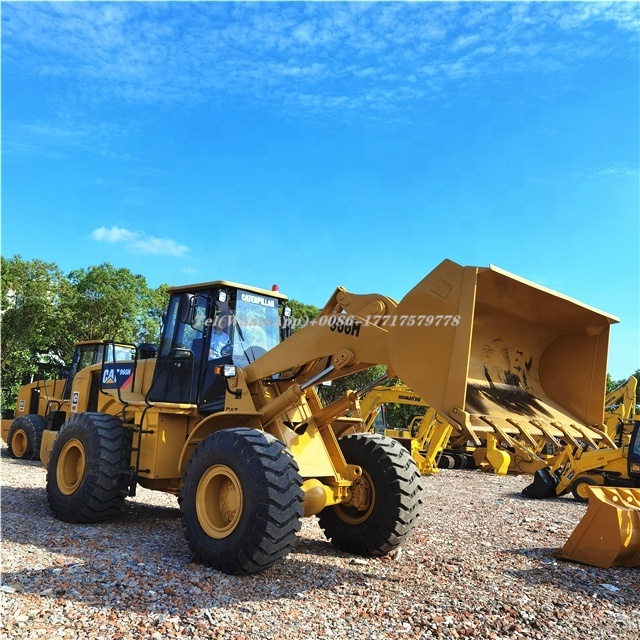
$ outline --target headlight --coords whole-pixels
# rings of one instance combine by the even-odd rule
[[[215,367],[214,371],[216,375],[220,375],[226,378],[231,378],[236,377],[237,373],[237,367],[234,365],[226,364],[219,366]]]

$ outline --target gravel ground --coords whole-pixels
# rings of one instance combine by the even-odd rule
[[[638,640],[640,636],[640,569],[599,569],[556,560],[552,550],[562,546],[586,510],[568,497],[543,502],[521,499],[520,490],[530,481],[524,476],[497,477],[480,471],[446,470],[425,479],[424,514],[416,532],[395,556],[376,559],[353,557],[340,552],[327,542],[315,519],[304,519],[297,549],[275,568],[256,576],[234,578],[192,563],[183,537],[176,497],[140,489],[118,521],[95,526],[65,524],[52,518],[45,495],[45,472],[40,463],[11,460],[3,444],[1,465],[2,487],[2,638],[169,639],[173,638],[278,639],[359,639],[442,638]]]

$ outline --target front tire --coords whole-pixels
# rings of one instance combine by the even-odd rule
[[[274,566],[294,548],[303,515],[301,481],[297,465],[281,441],[268,434],[250,428],[233,428],[211,434],[198,445],[190,459],[184,477],[179,499],[186,539],[196,561],[228,574],[239,575],[254,574]]]
[[[46,481],[48,500],[55,517],[62,521],[76,523],[97,523],[113,518],[122,511],[128,491],[128,484],[131,443],[131,432],[125,429],[118,418],[104,414],[91,412],[73,414],[63,426],[53,445]]]
[[[400,545],[411,533],[415,527],[420,514],[422,482],[420,473],[414,461],[403,447],[391,439],[375,434],[355,434],[340,439],[339,443],[347,463],[361,466],[363,473],[352,488],[352,504],[346,503],[325,508],[319,515],[319,524],[334,546],[349,553],[370,556],[383,556]],[[354,498],[359,501],[355,507]]]
[[[576,501],[586,503],[588,502],[590,493],[588,487],[591,486],[600,486],[600,484],[593,478],[587,476],[583,476],[576,479],[571,485],[570,489],[573,496]]]
[[[35,414],[29,414],[16,418],[12,423],[7,437],[9,453],[15,459],[35,460],[39,458],[40,448],[43,431],[47,428],[48,422],[45,417]]]

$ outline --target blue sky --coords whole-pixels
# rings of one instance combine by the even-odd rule
[[[609,372],[623,379],[639,367],[639,55],[640,7],[639,3],[481,2],[358,3],[90,2],[2,2],[2,254],[54,261],[65,271],[106,262],[143,274],[151,286],[226,279],[269,288],[274,282],[291,297],[321,307],[338,284],[358,293],[378,292],[399,299],[445,257],[466,265],[496,265],[622,318],[612,329]]]

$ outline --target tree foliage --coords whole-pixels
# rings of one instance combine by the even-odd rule
[[[160,324],[159,319],[166,302],[161,300],[163,294],[155,292],[148,287],[145,278],[124,268],[117,269],[108,263],[102,265],[74,271],[69,274],[69,280],[72,285],[74,314],[74,326],[76,339],[85,340],[108,338],[120,341],[146,341],[145,338],[153,336],[156,341],[159,336]],[[162,301],[162,308],[156,307]]]
[[[292,320],[292,331],[295,332],[304,326],[313,319],[317,318],[321,310],[313,305],[303,303],[294,299],[287,301],[287,305],[291,308],[292,312],[291,316]]]
[[[40,354],[47,354],[46,360],[55,362],[60,356],[59,342],[62,336],[68,311],[69,283],[56,265],[39,260],[23,261],[19,255],[9,259],[1,258],[1,281],[2,345],[0,360],[2,383],[3,409],[5,398],[14,398],[23,376],[36,373]]]
[[[13,408],[16,395],[24,377],[35,374],[42,369],[56,370],[69,363],[76,341],[92,339],[111,339],[131,343],[158,342],[161,324],[161,315],[166,307],[167,294],[165,285],[155,289],[149,288],[143,276],[105,264],[74,271],[65,276],[56,264],[37,260],[24,260],[18,255],[11,258],[2,257],[0,298],[2,319],[2,340],[1,361],[2,383],[2,410]]]

